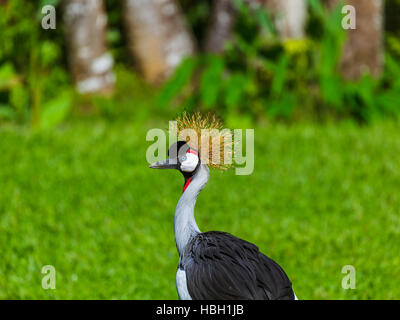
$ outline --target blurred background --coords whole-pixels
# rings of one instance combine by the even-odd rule
[[[184,181],[176,172],[156,172],[149,169],[145,156],[147,148],[146,133],[151,128],[168,129],[168,123],[184,110],[216,113],[228,128],[255,128],[255,170],[251,176],[236,176],[233,170],[224,173],[212,171],[210,181],[198,199],[196,217],[200,230],[224,230],[256,244],[283,267],[293,282],[294,291],[300,299],[400,299],[398,244],[400,240],[400,161],[400,58],[400,0],[106,0],[0,0],[0,299],[176,299],[175,274],[178,258],[173,235],[173,214]],[[56,289],[43,290],[41,269],[50,264],[56,269]],[[356,289],[344,290],[342,267],[350,264],[356,269]],[[349,23],[342,11],[344,5],[353,5],[356,11],[356,29],[344,30],[342,22]],[[51,19],[49,5],[55,8],[55,25]]]

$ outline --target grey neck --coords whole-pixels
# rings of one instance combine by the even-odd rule
[[[180,256],[182,255],[187,244],[196,234],[201,233],[196,223],[194,215],[194,209],[197,198],[200,192],[207,182],[209,178],[209,168],[205,165],[201,164],[194,176],[192,177],[189,185],[183,193],[178,202],[175,212],[174,223],[175,239],[177,248]]]

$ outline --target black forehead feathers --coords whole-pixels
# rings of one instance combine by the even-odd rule
[[[168,151],[168,155],[170,158],[177,157],[178,154],[182,154],[186,153],[189,149],[190,148],[188,144],[186,142],[182,141],[178,141],[172,145],[171,146]]]
[[[192,148],[184,141],[179,141],[170,146],[168,153],[169,158],[175,158],[179,156],[177,155],[181,156],[187,153],[189,149],[195,150],[197,153],[198,154],[199,154],[198,151]]]

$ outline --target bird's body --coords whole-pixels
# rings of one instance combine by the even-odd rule
[[[261,253],[257,246],[224,232],[211,231],[197,234],[186,247],[184,255],[180,259],[178,272],[186,272],[186,290],[178,275],[177,282],[178,294],[181,299],[188,298],[200,300],[293,300],[295,296],[290,281],[280,266],[275,262]]]
[[[281,267],[275,262],[261,253],[257,246],[225,232],[212,231],[201,233],[194,219],[194,209],[197,196],[209,179],[209,170],[207,166],[200,164],[194,175],[185,178],[185,189],[178,203],[175,213],[175,238],[178,251],[180,256],[176,278],[176,285],[180,299],[235,299],[255,299],[260,300],[291,299],[295,298],[290,281]]]
[[[169,156],[167,160],[154,163],[150,168],[167,169],[177,169],[183,174],[185,181],[182,195],[179,200],[175,211],[174,224],[175,239],[179,257],[179,262],[176,277],[176,283],[179,299],[216,299],[223,300],[227,299],[288,300],[297,299],[292,289],[291,282],[281,267],[274,261],[261,253],[257,246],[227,233],[214,231],[206,232],[201,232],[196,223],[194,213],[195,205],[198,195],[209,179],[209,167],[202,163],[198,151],[189,146],[186,142],[179,141],[169,148]]]

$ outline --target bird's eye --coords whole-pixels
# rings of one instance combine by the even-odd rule
[[[184,160],[185,162],[187,158],[185,157],[187,156],[182,156],[181,159],[182,163]]]

